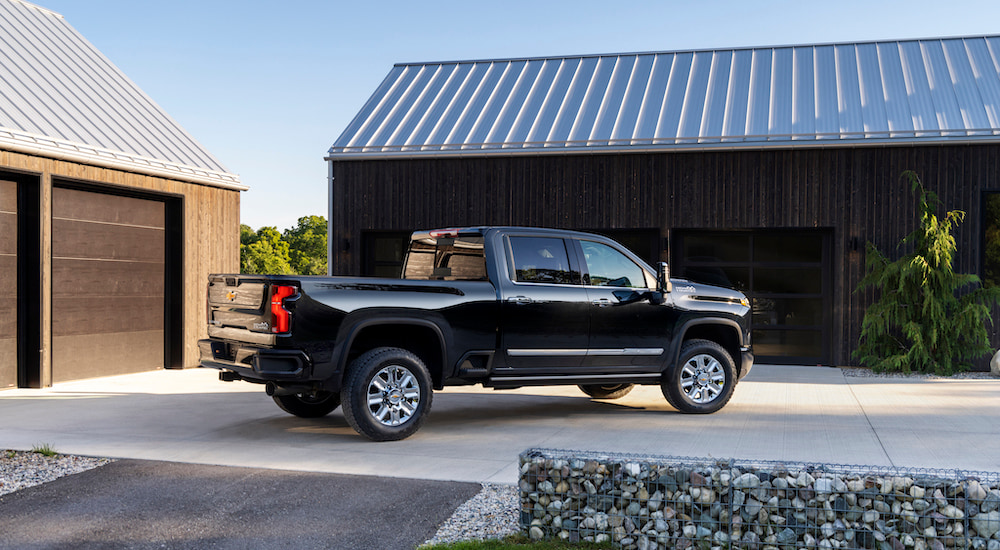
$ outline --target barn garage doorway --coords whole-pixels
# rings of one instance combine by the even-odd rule
[[[123,194],[60,182],[52,191],[52,382],[56,382],[153,370],[173,366],[181,337],[178,309],[180,298],[178,219],[179,200],[133,194]]]
[[[788,230],[716,231],[674,230],[673,265],[675,275],[695,281],[735,288],[747,294],[752,304],[752,341],[756,362],[764,364],[831,364],[832,268],[831,249],[832,231],[817,229]]]

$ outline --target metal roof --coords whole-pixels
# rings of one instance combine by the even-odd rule
[[[0,148],[237,189],[247,188],[203,147],[58,14],[21,0],[0,0]]]
[[[574,151],[588,152],[704,148],[807,147],[880,143],[901,144],[934,141],[1000,140],[1000,36],[971,37],[670,52],[406,64],[396,65],[329,151],[329,158],[430,155],[532,154]]]

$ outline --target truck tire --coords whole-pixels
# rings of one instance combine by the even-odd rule
[[[725,406],[732,396],[737,381],[734,362],[729,354],[721,345],[709,340],[696,339],[683,343],[678,362],[665,373],[661,385],[662,394],[672,406],[682,413],[705,414],[713,413]]]
[[[634,388],[634,384],[587,384],[578,386],[582,391],[591,397],[597,399],[617,399],[623,397],[627,394]]]
[[[303,418],[317,418],[325,416],[340,406],[341,401],[339,393],[320,391],[312,394],[273,395],[273,399],[280,409],[290,414]]]
[[[374,441],[392,441],[404,439],[417,431],[430,411],[432,396],[431,376],[420,358],[405,349],[389,347],[371,349],[353,361],[349,367],[346,381],[341,392],[344,415],[351,427],[360,434]]]

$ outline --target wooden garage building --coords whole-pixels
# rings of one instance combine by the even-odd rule
[[[874,295],[854,292],[864,272],[864,242],[871,241],[888,252],[915,226],[915,202],[899,174],[914,169],[950,208],[970,214],[958,230],[958,270],[984,274],[985,229],[999,224],[987,219],[983,205],[1000,190],[1000,36],[974,37],[631,54],[404,64],[396,65],[329,151],[331,271],[338,274],[392,275],[398,272],[406,233],[412,229],[485,224],[532,225],[596,231],[617,238],[650,261],[669,260],[676,275],[737,287],[753,301],[753,342],[759,362],[836,365],[850,364],[865,308]]]
[[[0,284],[8,297],[0,302],[0,387],[44,387],[57,381],[197,365],[196,339],[204,333],[204,284],[209,271],[239,271],[239,192],[247,188],[58,14],[20,0],[0,0],[0,245]]]

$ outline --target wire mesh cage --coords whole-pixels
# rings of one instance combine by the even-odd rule
[[[897,550],[946,550],[951,549],[1000,550],[1000,473],[834,464],[800,463],[599,453],[530,448],[520,455],[520,524],[532,539],[555,538],[609,543],[629,549],[710,549],[789,550],[799,548]]]

